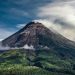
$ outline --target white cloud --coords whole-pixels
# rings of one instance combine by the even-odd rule
[[[17,26],[16,27],[20,29],[22,28],[27,24],[17,24]]]
[[[44,22],[46,26],[49,26],[47,27],[52,28],[59,32],[61,34],[70,39],[75,41],[75,5],[74,7],[75,1],[74,0],[70,1],[70,0],[63,1],[59,0],[61,1],[57,0],[57,3],[56,1],[52,3],[46,5],[38,8],[37,18],[38,17],[41,19],[42,23]],[[61,21],[65,23],[64,24],[63,26],[62,23],[59,23],[61,19]],[[58,23],[55,23],[56,20],[58,20]]]
[[[34,51],[34,49],[33,45],[28,46],[27,43],[26,46],[25,44],[23,48],[26,49],[33,49]]]
[[[69,5],[60,6],[62,5],[58,6],[59,5],[53,6],[48,5],[44,7],[42,7],[38,10],[40,10],[40,13],[37,15],[43,17],[44,16],[50,18],[50,16],[53,16],[55,20],[58,16],[59,17],[62,18],[66,21],[72,24],[73,25],[75,25],[75,11],[73,7]]]
[[[1,42],[3,39],[0,39]]]
[[[11,35],[16,31],[9,31],[5,29],[1,28],[0,29],[0,40],[2,40]]]
[[[49,21],[45,19],[39,19],[37,20],[33,20],[36,22],[40,22],[41,23],[46,27],[55,32],[54,29],[57,30],[59,29],[57,28],[61,29],[61,28],[60,24],[59,26],[54,25],[53,22]]]

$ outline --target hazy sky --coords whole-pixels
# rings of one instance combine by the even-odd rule
[[[36,20],[44,23],[47,27],[55,29],[56,31],[68,38],[72,40],[75,40],[75,0],[0,0],[0,40],[5,38],[17,31],[27,23],[33,20]]]

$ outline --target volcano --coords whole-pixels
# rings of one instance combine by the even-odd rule
[[[69,50],[75,50],[75,42],[69,40],[58,33],[56,32],[54,32],[46,27],[41,23],[37,22],[31,22],[29,23],[23,28],[14,34],[2,41],[2,45],[4,46],[15,47],[27,47],[27,46],[37,49],[45,48],[48,49],[57,49],[66,50],[64,49]]]

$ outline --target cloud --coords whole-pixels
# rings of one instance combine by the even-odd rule
[[[34,50],[34,46],[32,45],[28,46],[26,43],[26,46],[25,44],[23,48],[26,49],[30,49]]]
[[[3,39],[0,39],[1,42]]]
[[[20,29],[22,28],[27,24],[17,24],[17,26],[16,27]]]
[[[38,20],[34,20],[34,21],[42,23],[43,25],[51,30],[55,33],[59,33],[63,35],[67,38],[71,40],[75,40],[75,34],[74,36],[75,32],[75,29],[71,29],[73,30],[67,28],[63,29],[65,28],[62,28],[62,26],[58,24],[58,25],[53,23],[52,21],[49,21],[45,19],[40,19]]]
[[[60,24],[59,26],[54,25],[53,22],[49,21],[45,19],[36,19],[38,20],[34,20],[34,22],[38,22],[42,23],[45,27],[49,28],[49,29],[54,31],[54,29],[58,30],[58,28],[61,29],[61,28]]]
[[[50,28],[54,29],[58,32],[66,37],[71,40],[74,40],[75,42],[75,5],[74,7],[75,1],[74,0],[70,1],[70,0],[63,1],[59,0],[61,1],[58,0],[56,1],[55,1],[44,6],[38,8],[38,10],[37,14],[36,14],[39,19],[41,19],[42,24],[44,22],[46,26],[48,26]]]
[[[9,31],[3,28],[0,28],[0,40],[2,40],[11,35],[16,31]]]
[[[44,16],[50,18],[50,16],[53,16],[53,19],[59,18],[66,19],[64,20],[70,23],[72,23],[73,26],[75,23],[75,10],[72,6],[68,5],[63,5],[65,6],[59,5],[50,6],[52,5],[46,5],[48,6],[42,7],[39,9],[40,13],[39,12],[38,16],[43,17]]]

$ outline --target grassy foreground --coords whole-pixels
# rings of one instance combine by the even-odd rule
[[[48,71],[38,67],[34,66],[29,66],[15,65],[10,65],[7,67],[1,67],[0,70],[0,74],[3,75],[72,75],[70,74],[60,73]]]
[[[23,50],[12,50],[8,51],[0,52],[0,75],[75,75],[75,60],[72,58],[70,58],[66,56],[64,57],[59,54],[58,55],[55,51],[47,50],[41,50],[37,51],[29,50],[25,50],[21,49]]]

